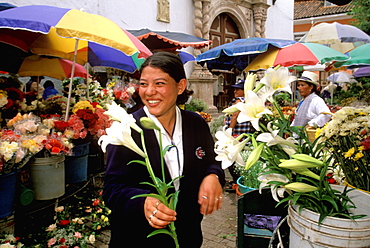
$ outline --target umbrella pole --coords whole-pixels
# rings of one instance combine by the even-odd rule
[[[77,56],[78,44],[79,40],[77,38],[76,40],[74,54],[74,56],[72,66],[70,81],[68,95],[67,105],[66,110],[65,121],[67,121],[69,116],[70,105],[72,90],[73,81],[75,69],[76,58]]]

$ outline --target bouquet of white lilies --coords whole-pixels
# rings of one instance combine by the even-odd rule
[[[276,95],[282,90],[292,94],[290,84],[297,78],[290,76],[288,68],[281,67],[273,69],[268,69],[265,77],[255,87],[256,75],[248,75],[245,84],[245,103],[240,102],[222,111],[228,114],[240,111],[237,121],[241,122],[250,121],[254,128],[259,132],[255,134],[243,134],[236,138],[231,136],[231,129],[227,129],[217,132],[215,136],[218,140],[215,145],[215,150],[217,154],[216,160],[222,161],[222,165],[224,169],[235,162],[249,170],[259,160],[266,164],[265,170],[259,178],[260,182],[260,192],[263,187],[270,186],[273,198],[280,204],[284,202],[296,205],[300,208],[306,208],[320,214],[320,223],[327,216],[345,217],[355,219],[363,216],[350,216],[347,209],[355,207],[347,195],[347,189],[342,192],[332,189],[327,180],[328,168],[332,158],[331,154],[325,149],[325,144],[316,141],[310,142],[305,127],[298,127],[290,126],[290,119],[283,114],[275,99]],[[254,148],[247,160],[243,161],[241,153],[247,144],[251,144]],[[272,116],[272,112],[267,106],[266,101],[280,114],[278,118]],[[241,141],[244,136],[248,137]],[[265,119],[261,122],[261,118]]]

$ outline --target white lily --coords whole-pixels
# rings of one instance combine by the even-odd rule
[[[275,130],[270,133],[261,133],[261,134],[257,136],[256,140],[258,141],[265,142],[268,146],[279,145],[282,147],[282,148],[287,154],[291,156],[297,152],[297,147],[298,141],[296,140],[292,137],[285,139],[278,135],[279,131],[280,130]]]
[[[112,119],[116,121],[118,121],[122,123],[129,123],[130,126],[135,130],[140,133],[142,130],[136,123],[136,121],[132,115],[127,113],[126,110],[118,105],[113,101],[111,104],[107,105],[107,109],[109,109],[103,113],[108,116]]]
[[[217,155],[215,159],[222,162],[222,168],[225,169],[232,165],[235,161],[236,162],[241,165],[244,164],[243,158],[242,157],[240,153],[244,148],[246,143],[247,143],[248,139],[246,139],[241,142],[236,139],[232,136],[232,130],[233,129],[229,128],[226,129],[226,125],[221,132],[220,131],[216,132],[215,136],[217,140],[214,147],[215,147],[215,152]]]
[[[284,91],[288,92],[292,94],[291,88],[290,86],[291,82],[295,81],[297,78],[289,75],[289,69],[285,67],[281,67],[276,70],[271,68],[268,69],[265,77],[261,79],[261,83],[264,83],[272,92],[272,93],[276,91]]]
[[[262,182],[261,183],[259,189],[260,195],[262,192],[262,188],[267,187],[265,186],[270,186],[271,188],[272,195],[274,200],[278,202],[280,201],[278,197],[278,196],[282,198],[284,197],[284,193],[286,190],[286,188],[277,186],[273,184],[269,185],[268,183],[272,181],[275,181],[287,183],[289,182],[289,179],[283,175],[281,174],[275,173],[271,173],[269,174],[265,174],[258,177],[258,180]]]
[[[253,127],[258,131],[260,130],[259,125],[259,119],[265,114],[274,114],[266,107],[265,106],[265,99],[262,99],[258,97],[256,93],[250,90],[248,90],[246,94],[246,99],[245,103],[240,102],[235,105],[233,105],[241,111],[239,115],[238,114],[237,122],[240,123],[248,121],[250,121]]]
[[[131,135],[131,131],[130,124],[129,122],[122,122],[114,121],[111,126],[111,127],[106,129],[107,134],[100,137],[98,141],[98,144],[100,144],[103,151],[104,152],[106,152],[106,148],[108,144],[118,145],[122,145],[125,146],[138,154],[143,157],[146,157],[145,153],[139,148],[133,139]]]

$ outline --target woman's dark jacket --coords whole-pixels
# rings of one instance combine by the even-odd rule
[[[119,248],[126,247],[148,247],[152,248],[157,247],[165,248],[174,247],[173,242],[169,235],[161,234],[146,238],[155,229],[150,226],[144,215],[144,198],[131,199],[134,195],[149,193],[156,193],[154,188],[139,183],[144,182],[152,182],[145,166],[136,163],[128,164],[131,160],[144,160],[138,155],[124,146],[108,145],[107,150],[107,165],[103,195],[106,205],[113,211],[110,217],[111,225],[111,239],[110,246]],[[203,178],[207,175],[213,173],[219,176],[221,186],[225,183],[224,173],[219,162],[215,161],[214,142],[209,130],[208,125],[198,113],[181,110],[182,120],[182,130],[184,158],[183,178],[181,178],[179,199],[176,211],[178,216],[175,224],[181,248],[193,248],[200,247],[202,242],[200,205],[198,203],[198,191]],[[157,177],[162,178],[160,163],[159,146],[154,131],[142,128],[145,134],[145,141],[152,167]],[[144,109],[140,109],[133,114],[137,124],[141,127],[139,119],[145,115]],[[141,147],[140,136],[136,131],[132,130],[132,135],[137,144]],[[169,172],[165,164],[166,182],[171,181]]]

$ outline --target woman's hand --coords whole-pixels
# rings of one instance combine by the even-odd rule
[[[198,197],[198,202],[201,206],[200,211],[201,214],[206,215],[212,214],[215,210],[220,210],[222,205],[222,187],[219,181],[217,176],[215,174],[211,174],[207,176],[203,179],[203,180],[200,187]]]
[[[163,204],[157,199],[152,197],[147,197],[144,204],[144,211],[146,218],[151,226],[158,229],[165,228],[171,222],[176,220],[176,212],[173,210],[167,207]]]

